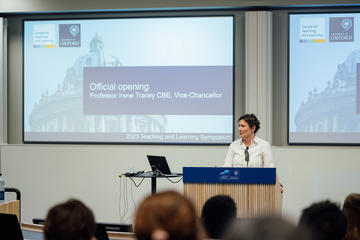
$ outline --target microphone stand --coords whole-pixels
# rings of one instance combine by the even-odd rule
[[[249,159],[249,152],[248,151],[249,147],[246,147],[245,152],[245,160],[247,164],[247,168],[248,167]]]

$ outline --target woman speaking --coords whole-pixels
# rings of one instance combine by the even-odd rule
[[[272,157],[272,153],[270,144],[266,141],[254,135],[260,129],[260,122],[254,114],[247,114],[240,117],[238,121],[238,128],[240,135],[240,139],[232,142],[228,150],[224,163],[224,167],[274,167],[274,162]]]

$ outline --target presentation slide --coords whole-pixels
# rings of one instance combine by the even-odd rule
[[[169,144],[229,144],[233,139],[233,86],[234,82],[233,69],[233,16],[212,16],[208,17],[174,17],[43,20],[25,20],[23,41],[24,63],[24,112],[23,116],[24,142],[83,143],[146,143]]]
[[[360,139],[360,27],[360,13],[348,13],[336,14],[290,14],[289,31],[289,137],[289,144],[312,144],[335,145],[360,145]]]

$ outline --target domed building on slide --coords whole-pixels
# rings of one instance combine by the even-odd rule
[[[308,99],[304,102],[302,102],[300,107],[296,114],[295,118],[296,132],[360,132],[360,124],[359,99],[357,99],[357,94],[360,95],[360,89],[356,90],[360,87],[360,81],[357,76],[357,72],[360,68],[360,50],[357,50],[350,53],[348,57],[343,63],[338,65],[336,73],[331,81],[329,80],[323,91],[318,93],[316,89],[309,92]]]
[[[140,132],[144,133],[149,132],[165,132],[166,120],[166,116],[150,115],[83,115],[83,67],[110,67],[123,66],[118,58],[104,53],[104,45],[102,39],[96,34],[91,41],[89,53],[85,55],[78,57],[72,67],[68,68],[66,75],[62,83],[58,85],[56,92],[50,94],[47,92],[43,93],[39,102],[35,104],[33,110],[30,114],[29,123],[31,132],[92,132],[96,133],[103,132]]]

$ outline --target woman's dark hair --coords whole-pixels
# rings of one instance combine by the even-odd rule
[[[303,210],[299,222],[299,227],[307,228],[314,233],[317,240],[340,240],[344,239],[346,233],[347,227],[347,220],[345,215],[338,205],[337,203],[331,202],[328,200],[323,201],[314,203],[308,207]]]
[[[261,216],[256,218],[240,219],[235,220],[226,233],[224,239],[227,240],[252,240],[256,239],[267,240],[311,240],[313,239],[310,232],[306,229],[298,228],[291,223],[285,219],[278,216]]]
[[[230,196],[226,195],[215,195],[207,200],[202,208],[201,217],[202,222],[205,228],[209,238],[214,239],[222,239],[224,233],[227,228],[232,222],[236,217],[237,209],[236,205],[234,201]]]
[[[239,123],[241,119],[242,120],[246,121],[249,125],[250,129],[251,128],[254,126],[255,126],[255,130],[254,133],[256,133],[260,128],[260,122],[254,114],[246,114],[242,116],[238,119],[238,121]]]
[[[46,240],[89,240],[95,235],[96,225],[92,211],[84,204],[78,200],[74,199],[71,199],[66,202],[59,204],[51,208],[48,213],[45,222],[44,231],[44,235]]]

